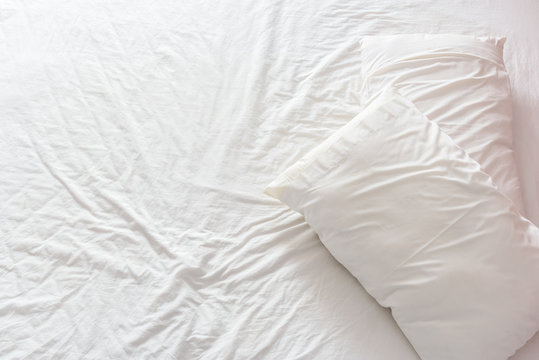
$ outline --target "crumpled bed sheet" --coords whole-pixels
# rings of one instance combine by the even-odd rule
[[[535,66],[539,58],[537,44],[539,5],[530,1],[434,2],[428,6],[419,1],[219,1],[110,1],[8,0],[0,3],[0,282],[0,346],[3,359],[317,359],[415,360],[419,359],[392,319],[389,311],[378,306],[347,271],[332,258],[300,216],[261,193],[266,184],[308,150],[359,113],[359,64],[356,58],[357,39],[363,35],[425,32],[507,36],[506,63],[513,84],[515,148],[528,216],[538,224],[539,128],[539,78]],[[529,360],[539,357],[538,335],[513,358]]]

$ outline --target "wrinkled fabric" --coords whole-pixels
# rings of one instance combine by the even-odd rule
[[[513,87],[515,145],[528,214],[538,221],[537,209],[538,139],[539,81],[534,72],[539,56],[535,2],[431,2],[428,7],[421,1],[247,1],[5,0],[0,3],[0,355],[1,359],[386,359],[418,360],[415,353],[391,318],[328,253],[301,217],[261,193],[266,184],[310,149],[353,118],[360,111],[358,41],[362,35],[433,32],[507,36],[505,60]],[[522,354],[531,360],[537,352],[538,340]]]

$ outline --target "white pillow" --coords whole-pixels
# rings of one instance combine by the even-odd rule
[[[302,214],[335,258],[347,268],[382,306],[391,308],[395,320],[423,360],[505,360],[526,342],[539,329],[539,229],[519,215],[512,202],[496,189],[488,175],[481,171],[480,166],[408,100],[390,91],[374,100],[363,112],[287,170],[267,187],[266,192]]]
[[[481,165],[485,172],[490,175],[500,191],[512,199],[519,211],[523,212],[523,205],[517,171],[512,151],[512,105],[509,79],[503,61],[503,47],[505,38],[487,38],[481,39],[458,35],[421,35],[376,36],[363,38],[360,42],[360,59],[362,66],[363,87],[360,96],[364,102],[390,85],[399,88],[399,93],[414,102],[420,111],[437,124],[460,146]]]

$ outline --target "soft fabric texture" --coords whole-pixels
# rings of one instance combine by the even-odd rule
[[[387,309],[382,308],[327,251],[301,216],[261,192],[272,179],[360,113],[361,68],[358,39],[370,34],[455,33],[482,36],[507,35],[504,58],[513,88],[515,149],[530,216],[539,224],[539,161],[532,156],[539,153],[539,40],[539,3],[526,0],[485,0],[449,2],[445,0],[322,0],[318,1],[247,0],[195,1],[69,0],[5,0],[0,4],[0,169],[0,359],[134,360],[284,360],[419,360]],[[539,360],[539,334],[515,356],[514,360]]]
[[[458,35],[417,35],[374,36],[362,38],[360,42],[360,53],[363,83],[361,92],[362,102],[367,100],[390,85],[397,87],[402,95],[414,102],[420,111],[437,124],[460,146],[474,158],[493,179],[499,190],[513,200],[518,209],[522,212],[523,207],[518,176],[512,149],[512,113],[510,84],[503,59],[504,38],[476,38]]]
[[[393,317],[423,360],[505,360],[526,342],[539,327],[539,230],[519,214],[511,201],[497,190],[488,175],[434,123],[428,120],[410,101],[388,90],[374,100],[363,112],[292,166],[267,187],[266,191],[303,215],[335,258],[347,268],[382,306],[391,308]]]

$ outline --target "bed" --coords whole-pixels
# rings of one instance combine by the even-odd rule
[[[422,33],[451,33],[479,36],[507,36],[503,58],[510,78],[513,104],[513,146],[526,217],[539,225],[539,92],[538,3],[531,1],[424,2],[418,1],[166,1],[33,1],[11,0],[0,3],[0,208],[0,350],[4,359],[420,359],[387,310],[376,303],[342,265],[333,258],[301,216],[264,195],[262,190],[278,174],[355,116],[364,106],[358,95],[362,85],[356,47],[363,36]],[[530,360],[539,358],[539,335],[535,335],[512,359]]]

